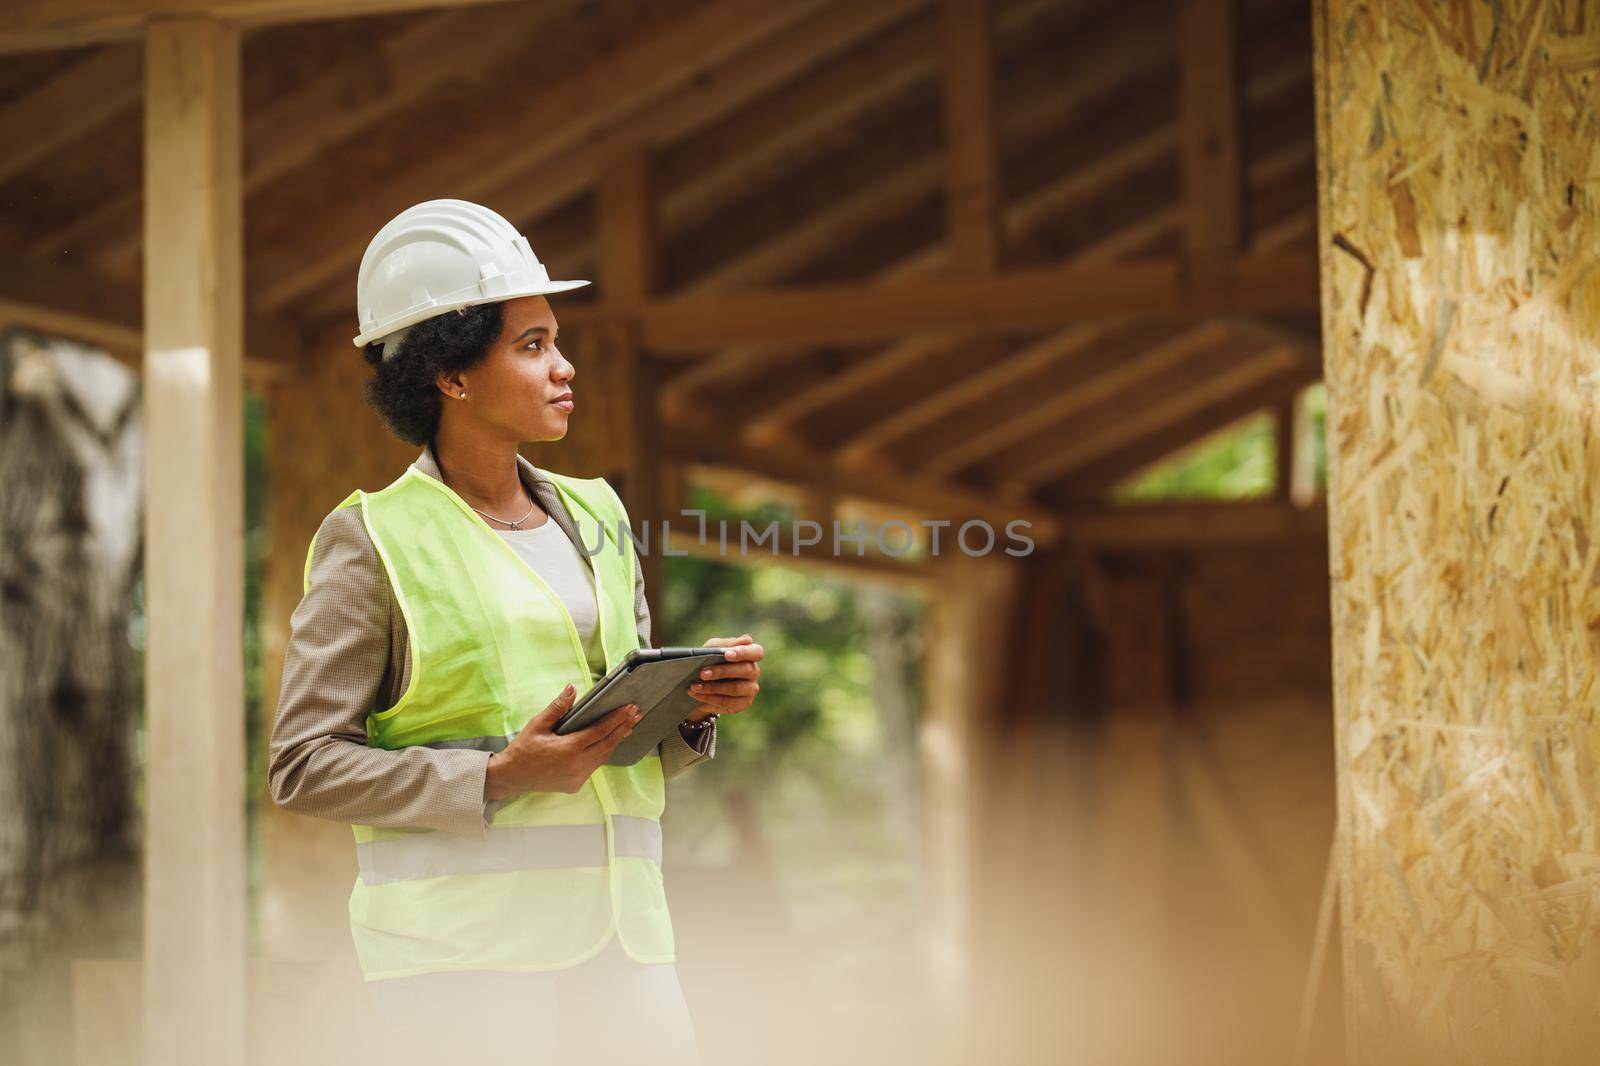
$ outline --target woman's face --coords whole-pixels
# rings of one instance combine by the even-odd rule
[[[569,384],[576,370],[557,348],[558,324],[544,296],[527,296],[503,302],[503,330],[481,362],[441,383],[446,393],[446,412],[455,407],[457,416],[464,415],[489,432],[521,443],[560,440],[567,434],[572,392]],[[466,400],[449,398],[465,390]]]

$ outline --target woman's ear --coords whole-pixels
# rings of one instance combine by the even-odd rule
[[[453,372],[440,372],[436,375],[435,384],[447,398],[466,399],[467,388],[465,380],[459,371]]]

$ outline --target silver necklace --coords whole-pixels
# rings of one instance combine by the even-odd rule
[[[515,521],[508,521],[486,513],[469,504],[467,505],[484,517],[506,524],[513,530],[518,530],[521,523],[526,521],[533,513],[536,506],[536,503],[530,499],[530,507],[528,512],[521,518]]]

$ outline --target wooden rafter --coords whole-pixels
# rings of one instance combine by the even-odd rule
[[[1317,220],[1316,207],[1314,202],[1303,209],[1286,216],[1270,226],[1255,232],[1249,249],[1256,253],[1269,253],[1286,249],[1315,236]]]
[[[1242,257],[1218,263],[1206,278],[1189,278],[1175,261],[1150,261],[1012,271],[989,278],[923,280],[891,284],[800,285],[648,302],[638,312],[642,339],[651,350],[700,349],[735,344],[872,342],[928,330],[1000,331],[1055,327],[1120,315],[1172,315],[1197,316],[1279,310],[1299,310],[1316,305],[1316,264],[1308,254],[1268,257]],[[574,322],[610,314],[602,305],[568,312]]]
[[[1278,402],[1273,409],[1274,425],[1274,498],[1286,502],[1291,499],[1297,455],[1298,396],[1290,396]]]
[[[42,332],[76,339],[105,348],[108,353],[138,370],[143,348],[143,300],[139,286],[105,278],[89,271],[62,266],[52,260],[33,259],[20,249],[0,246],[0,316],[9,322]],[[250,315],[246,320],[246,375],[253,380],[267,380],[281,373],[305,346],[299,329],[274,317]]]
[[[1323,506],[1293,507],[1277,501],[1205,501],[1140,504],[1086,505],[1075,507],[1063,523],[1073,543],[1085,546],[1106,545],[1123,549],[1163,545],[1242,544],[1295,540],[1326,535],[1327,514]]]
[[[339,65],[248,114],[244,138],[248,147],[245,189],[248,194],[316,159],[328,147],[431,93],[450,79],[484,69],[527,48],[530,38],[542,28],[555,29],[578,5],[578,0],[553,0],[535,5],[471,8],[423,16],[394,36],[377,40],[371,54],[360,63]],[[34,253],[82,247],[111,273],[125,267],[137,253],[142,234],[139,216],[143,191],[135,186],[32,242]],[[380,94],[370,91],[372,84],[386,87]]]
[[[484,134],[466,146],[435,154],[375,187],[360,204],[334,204],[320,217],[308,219],[297,235],[277,243],[254,263],[255,290],[264,308],[282,307],[330,280],[359,260],[371,236],[395,211],[432,196],[484,197],[514,182],[525,182],[539,160],[558,158],[588,137],[602,137],[620,118],[661,94],[694,81],[704,71],[713,70],[756,43],[782,33],[821,6],[821,0],[801,0],[776,6],[767,0],[711,0],[672,25],[570,75],[553,79],[530,94],[513,94],[485,109],[481,122]]]
[[[953,264],[958,272],[989,273],[999,268],[1001,257],[999,218],[1000,187],[998,138],[999,124],[995,110],[994,13],[991,0],[942,0],[941,39],[945,148],[944,152],[947,239]]]
[[[781,482],[816,487],[836,495],[849,495],[905,505],[931,517],[957,521],[980,517],[1001,530],[1011,519],[1030,521],[1029,535],[1042,544],[1052,543],[1060,532],[1060,517],[1051,511],[1025,502],[1008,501],[952,483],[893,472],[883,474],[842,468],[828,456],[801,446],[767,449],[729,441],[726,436],[698,419],[688,419],[663,426],[662,450],[679,461],[735,466]]]
[[[118,45],[102,49],[72,64],[34,90],[0,108],[0,144],[6,147],[0,158],[0,181],[7,180],[118,115],[135,107],[141,98],[141,55],[136,47]]]
[[[208,15],[238,25],[258,25],[311,21],[487,3],[493,0],[9,0],[0,10],[0,54],[68,48],[135,37],[149,21],[187,15]]]
[[[734,115],[702,134],[667,150],[663,159],[661,216],[667,231],[681,234],[705,223],[749,189],[759,187],[785,172],[805,147],[839,138],[859,116],[933,80],[938,52],[937,22],[929,15],[917,15],[912,5],[913,16],[894,26],[891,30]],[[997,27],[1003,39],[1037,32],[1044,17],[1060,10],[1052,0],[1006,0],[997,4]]]
[[[757,187],[779,173],[802,148],[848,128],[858,116],[931,78],[937,41],[933,19],[915,15],[915,4],[906,6],[912,16],[881,35],[807,75],[741,107],[680,143],[663,148],[660,217],[667,232],[684,232],[706,222],[747,189]],[[845,9],[858,12],[871,5],[849,4]]]
[[[644,145],[618,152],[601,184],[599,238],[602,272],[601,287],[607,301],[620,309],[640,304],[656,288],[657,260],[656,224],[652,210],[655,199],[652,193],[650,153]]]
[[[1097,407],[1132,385],[1170,372],[1172,367],[1223,342],[1229,334],[1225,328],[1209,321],[1182,331],[1155,345],[1136,344],[1128,355],[1059,394],[1042,397],[1039,402],[1029,402],[979,432],[967,435],[934,453],[916,467],[920,472],[932,476],[950,475],[1073,418],[1077,414]],[[1079,349],[1080,359],[1104,354],[1092,349]]]
[[[485,197],[485,201],[537,236],[536,249],[543,260],[579,276],[596,261],[590,226],[566,222],[568,215],[546,220],[546,215],[596,183],[621,146],[639,144],[666,145],[724,118],[730,124],[705,143],[695,139],[681,149],[692,162],[692,182],[688,185],[672,180],[672,151],[658,168],[656,217],[663,232],[673,230],[686,198],[692,202],[704,186],[716,184],[740,173],[747,147],[756,147],[758,120],[770,119],[778,131],[802,124],[767,106],[732,117],[742,106],[790,83],[820,57],[830,56],[915,11],[922,0],[886,0],[868,5],[844,1],[815,12],[780,35],[761,41],[726,64],[655,99],[593,137],[540,161]],[[847,58],[851,76],[840,80],[849,87],[874,77],[891,84],[901,75],[893,64],[908,45],[897,32],[893,48],[883,43],[862,55]],[[848,120],[848,102],[801,95],[797,86],[771,98],[813,104],[822,117]],[[340,300],[315,303],[311,318],[345,313]],[[807,91],[828,80],[827,70],[802,84]]]
[[[1300,361],[1279,375],[1256,387],[1233,393],[1214,402],[1185,418],[1049,485],[1042,486],[1035,491],[1035,497],[1053,501],[1062,506],[1072,506],[1081,501],[1098,497],[1113,484],[1195,442],[1208,434],[1273,404],[1316,380],[1321,368]]]
[[[665,512],[658,430],[653,401],[655,386],[652,366],[646,359],[627,320],[601,324],[600,367],[617,416],[604,430],[612,448],[615,468],[621,471],[633,522],[652,526],[669,517]],[[647,146],[640,144],[618,151],[601,182],[598,209],[601,256],[600,287],[608,300],[620,308],[639,304],[655,288],[657,267],[656,221],[653,215],[652,158]],[[660,588],[662,555],[653,551],[641,559],[647,586]]]
[[[912,356],[936,355],[939,346],[904,340],[851,367],[849,371],[805,386],[751,422],[746,431],[754,439],[771,438],[838,399],[913,366]],[[1063,201],[1082,200],[1118,176],[1146,164],[1173,150],[1175,129],[1166,127],[1136,139],[1127,146],[1076,170],[1013,207],[1006,219],[1021,218],[1036,226],[1044,212],[1038,209],[1045,203],[1058,210]],[[1097,242],[1072,260],[1081,263],[1103,261],[1176,228],[1184,215],[1177,209],[1146,216]],[[858,461],[864,461],[874,447],[916,427],[919,417],[930,420],[946,406],[935,397],[905,418],[901,413],[875,421],[868,431],[874,444],[851,441],[843,446]],[[1251,163],[1247,184],[1253,187],[1274,179],[1304,161],[1310,142],[1292,143]],[[972,388],[972,380],[951,381],[946,395],[950,404],[959,405],[961,392]],[[995,379],[995,363],[985,358],[970,378],[986,383]],[[1275,73],[1265,81],[1276,89],[1281,83]],[[961,337],[946,337],[944,345],[965,343]],[[1047,350],[1054,341],[1049,337],[1043,343]]]
[[[737,133],[727,132],[720,144],[729,149],[738,144],[740,152],[711,150],[715,144],[696,152],[696,158],[733,158],[734,166],[723,179],[717,167],[707,170],[708,178],[697,177],[695,190],[669,199],[664,209],[665,217],[682,219],[694,204],[701,215],[708,215],[710,196],[720,188],[730,190],[751,182],[731,180],[747,172],[738,168],[740,157],[765,152],[777,157],[792,139],[794,131],[805,131],[804,119],[837,112],[853,97],[863,106],[877,101],[886,86],[895,86],[895,66],[885,75],[865,62],[838,80],[832,97],[798,100],[793,121],[783,113],[762,112],[742,119]],[[697,361],[670,380],[662,397],[663,410],[679,409],[705,384],[737,378],[758,368],[767,369],[786,359],[804,356],[805,346],[795,345],[783,350],[734,346]],[[1130,64],[1134,72],[1162,63],[1161,51],[1145,38],[1143,47],[1116,48],[1109,58],[1103,50],[1088,52],[1074,68],[1069,95],[1091,95],[1096,82],[1127,75]],[[946,248],[942,243],[881,273],[880,280],[902,280],[933,275],[946,261]],[[999,27],[1004,34],[1027,33],[1040,5],[1013,1],[1000,8]],[[910,190],[896,195],[915,196],[931,191],[940,173],[934,160],[897,182]],[[919,22],[904,27],[895,37],[897,47],[920,45],[932,55],[933,27]],[[871,201],[859,207],[845,204],[834,213],[869,220],[881,212],[885,187],[869,190]],[[752,270],[728,272],[726,279],[746,286],[754,279]],[[792,251],[773,253],[773,261],[796,258]],[[1113,40],[1128,41],[1135,35],[1115,33]],[[685,201],[685,211],[674,210],[678,200]],[[1059,61],[1050,67],[1053,82]],[[760,264],[746,262],[747,268],[759,268]],[[714,283],[715,277],[701,280],[702,284]],[[771,129],[790,132],[773,136]],[[889,192],[900,187],[890,182]]]
[[[1171,155],[1176,150],[1178,127],[1168,123],[1121,145],[1006,207],[1003,220],[1010,240],[1018,240],[1069,205],[1088,204],[1126,177]],[[710,381],[725,381],[759,366],[767,370],[780,360],[804,358],[807,350],[796,345],[785,354],[758,348],[733,348],[701,361],[673,378],[662,401],[671,407]],[[1086,247],[1073,260],[1084,264],[1109,260],[1176,229],[1184,216],[1177,206],[1169,210],[1146,216]],[[1302,58],[1290,57],[1253,82],[1246,98],[1252,103],[1264,102],[1308,78]],[[904,279],[931,275],[946,258],[947,249],[941,242],[885,271],[884,278]],[[1115,74],[1159,54],[1146,39],[1144,51],[1113,52],[1107,69]],[[1251,167],[1251,183],[1275,174],[1280,163],[1275,155]],[[903,357],[897,345],[882,353],[888,363],[897,364]],[[805,412],[816,407],[797,395],[792,411]],[[769,419],[754,432],[770,436],[778,423]],[[734,273],[739,284],[747,284],[750,278]]]
[[[841,373],[828,375],[797,391],[775,404],[767,406],[745,424],[741,431],[744,438],[754,443],[772,443],[786,433],[789,427],[809,414],[858,391],[887,383],[919,366],[931,354],[946,350],[953,341],[947,333],[916,334],[901,340]],[[957,343],[971,343],[971,338],[957,338]]]
[[[809,263],[858,239],[863,231],[936,196],[947,171],[946,156],[935,150],[908,158],[888,149],[879,153],[879,168],[856,183],[854,190],[786,226],[780,234],[725,259],[673,290],[682,295],[792,279]],[[1034,144],[1057,133],[1075,119],[1081,123],[1094,121],[1093,107],[1105,100],[1116,86],[1134,84],[1168,59],[1147,37],[1129,33],[1115,36],[1108,47],[1092,48],[1082,43],[1063,77],[1061,55],[1047,49],[1022,75],[1014,75],[1007,94],[1020,101],[996,116],[994,133],[1003,141]],[[952,261],[946,241],[936,241],[927,262],[899,276],[930,276]],[[931,150],[937,143],[937,127],[929,123],[927,142]],[[860,172],[867,164],[857,154],[854,166]],[[905,117],[909,123],[918,114],[913,108]]]
[[[686,536],[675,527],[668,546],[674,555],[683,554],[713,561],[746,563],[773,560],[788,566],[795,566],[835,579],[867,577],[923,589],[933,578],[925,564],[914,560],[901,560],[875,553],[858,555],[845,551],[835,554],[827,540],[814,544],[802,543],[792,536],[787,536],[781,526],[775,539],[751,546],[748,552],[740,553],[735,524],[727,550],[713,539],[702,544],[694,536]],[[813,518],[828,529],[828,524]]]
[[[1203,382],[1180,390],[1162,400],[1128,411],[1115,427],[1028,463],[1010,468],[1005,485],[1011,492],[1025,495],[1041,482],[1070,473],[1158,431],[1179,423],[1196,411],[1281,377],[1282,373],[1305,365],[1298,353],[1284,348],[1270,348],[1264,352],[1250,356]]]
[[[1240,150],[1240,98],[1237,71],[1238,0],[1180,0],[1178,10],[1180,70],[1181,160],[1184,189],[1187,251],[1196,258],[1231,255],[1239,249],[1242,226],[1242,199]]]
[[[849,466],[872,462],[885,444],[935,422],[964,405],[996,393],[1041,368],[1082,351],[1107,333],[1107,327],[1099,324],[1078,325],[1050,334],[1031,344],[1009,351],[1004,349],[1002,340],[994,341],[994,348],[975,353],[975,361],[982,369],[970,377],[936,390],[914,402],[898,406],[861,431],[837,443],[839,461]],[[864,385],[871,384],[864,372],[855,377]],[[873,368],[881,365],[876,359],[867,364]]]

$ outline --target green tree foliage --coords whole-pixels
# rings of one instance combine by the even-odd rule
[[[785,926],[820,955],[816,971],[826,987],[849,987],[853,974],[897,958],[915,937],[914,899],[920,830],[916,721],[922,702],[923,631],[926,607],[921,597],[784,563],[767,545],[742,556],[737,551],[740,518],[759,530],[775,519],[786,528],[795,515],[776,505],[741,512],[711,492],[695,489],[689,507],[707,511],[708,543],[717,543],[716,521],[730,521],[727,559],[669,556],[665,561],[665,603],[675,644],[750,632],[765,648],[759,698],[750,711],[719,721],[717,758],[670,784],[669,846],[681,868],[738,866],[770,885]],[[672,541],[695,535],[691,520],[682,530],[674,521]],[[753,812],[757,839],[750,839],[750,820],[732,816],[735,809]],[[769,868],[751,872],[750,864],[771,863]]]
[[[709,490],[696,488],[687,507],[707,512],[707,543],[717,543],[717,520],[729,523],[727,559],[674,555],[665,559],[665,616],[671,619],[673,643],[693,644],[712,636],[735,636],[749,631],[765,648],[759,712],[742,717],[719,732],[718,763],[728,756],[719,778],[727,788],[765,780],[779,764],[834,766],[840,761],[879,759],[882,739],[873,703],[874,671],[871,630],[850,584],[784,563],[767,544],[740,555],[738,532],[741,518],[758,532],[775,520],[785,529],[796,516],[776,504],[741,512]],[[895,621],[900,631],[917,632],[921,615],[921,601],[908,597]],[[679,544],[698,533],[692,519],[673,523],[672,541]]]

